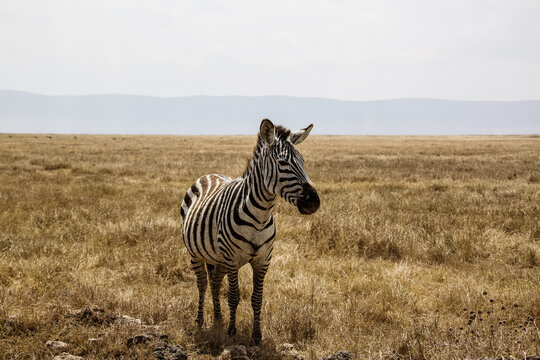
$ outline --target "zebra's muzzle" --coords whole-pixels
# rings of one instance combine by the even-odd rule
[[[320,205],[320,200],[316,190],[312,186],[307,183],[302,184],[303,190],[302,196],[298,199],[297,204],[298,209],[301,214],[307,215],[315,213],[318,209]]]

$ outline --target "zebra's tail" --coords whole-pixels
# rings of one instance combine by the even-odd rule
[[[213,276],[213,274],[215,267],[213,264],[207,263],[206,264],[208,275],[210,278],[211,280]]]

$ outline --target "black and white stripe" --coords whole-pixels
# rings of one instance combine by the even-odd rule
[[[313,125],[293,133],[279,126],[275,127],[269,120],[263,119],[254,152],[242,177],[236,179],[214,174],[202,176],[188,189],[181,206],[182,228],[183,241],[191,257],[192,268],[196,274],[199,293],[198,311],[196,321],[202,327],[204,320],[203,307],[208,277],[210,282],[214,308],[214,319],[221,321],[221,311],[219,293],[222,280],[226,274],[229,282],[228,299],[230,310],[230,320],[228,332],[232,336],[236,331],[236,309],[240,298],[238,284],[238,269],[249,262],[253,269],[253,293],[251,299],[254,316],[252,337],[257,344],[261,341],[260,317],[262,302],[264,278],[270,264],[276,231],[272,211],[278,195],[296,206],[302,214],[311,214],[319,208],[319,198],[304,168],[304,159],[294,146],[305,140]]]

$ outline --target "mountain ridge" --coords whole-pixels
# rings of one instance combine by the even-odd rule
[[[0,90],[0,132],[21,133],[156,134],[212,134],[219,135],[255,133],[262,118],[267,118],[291,128],[304,127],[310,123],[315,123],[314,133],[322,134],[395,135],[456,135],[479,134],[540,134],[540,100],[497,101],[485,100],[456,100],[421,98],[386,99],[362,101],[278,95],[258,96],[227,96],[197,95],[181,97],[163,97],[123,94],[45,95],[24,91]]]

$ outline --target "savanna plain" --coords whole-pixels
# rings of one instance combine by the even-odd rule
[[[308,360],[344,350],[352,351],[358,359],[457,359],[507,356],[519,359],[540,353],[540,136],[393,137],[312,135],[298,147],[305,159],[307,170],[322,200],[318,213],[304,217],[292,206],[279,199],[275,211],[277,231],[273,260],[265,281],[262,321],[263,342],[253,359],[279,359],[278,345],[289,342]],[[68,343],[67,352],[89,359],[154,359],[154,345],[142,342],[128,347],[126,339],[149,329],[168,335],[168,343],[183,346],[193,359],[215,359],[228,344],[251,345],[251,270],[248,265],[240,270],[241,299],[237,315],[238,335],[231,339],[224,328],[212,325],[210,292],[206,298],[206,325],[199,331],[195,323],[198,291],[181,238],[180,205],[186,190],[197,177],[211,172],[240,177],[255,143],[255,136],[118,136],[0,134],[0,359],[51,359],[60,352],[44,345],[49,339]],[[121,314],[141,320],[141,324],[117,321]],[[228,311],[224,297],[221,302],[226,320]],[[225,279],[221,294],[226,295],[227,283]]]

